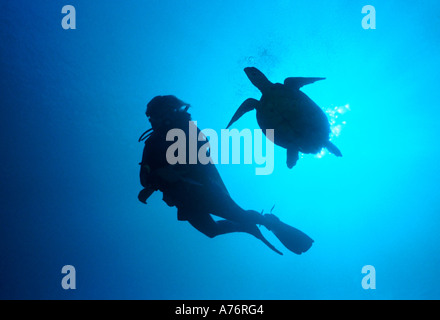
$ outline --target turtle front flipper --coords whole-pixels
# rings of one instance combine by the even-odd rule
[[[258,100],[251,98],[249,98],[244,101],[237,110],[235,114],[233,116],[231,120],[226,128],[228,128],[243,115],[248,112],[255,109],[260,102]]]
[[[306,85],[311,84],[317,81],[324,80],[325,80],[325,78],[315,77],[289,77],[284,80],[284,85],[289,88],[297,90]]]
[[[297,148],[293,147],[289,147],[287,150],[287,165],[289,169],[293,168],[293,166],[295,166],[299,158],[299,151]]]

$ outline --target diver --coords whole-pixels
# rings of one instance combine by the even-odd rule
[[[243,209],[232,199],[215,166],[212,162],[191,164],[182,164],[178,163],[171,165],[167,160],[167,149],[175,142],[166,140],[167,132],[172,129],[182,129],[188,137],[189,125],[195,125],[191,120],[191,115],[187,112],[190,105],[171,95],[157,96],[148,103],[146,113],[152,128],[143,133],[138,142],[145,140],[140,172],[140,180],[144,189],[139,192],[138,199],[145,204],[151,194],[159,189],[163,194],[163,200],[169,207],[177,206],[177,217],[179,221],[187,221],[196,229],[211,238],[224,234],[236,232],[244,232],[252,235],[261,241],[274,251],[282,255],[263,235],[258,226],[262,225],[274,233],[281,242],[291,251],[300,254],[307,251],[314,241],[302,232],[282,222],[273,214],[261,214],[256,211]],[[206,141],[198,141],[197,153],[200,148]],[[215,220],[211,215],[217,216],[220,220]],[[206,149],[207,154],[209,158],[209,149]],[[187,151],[186,158],[190,157]],[[197,135],[201,131],[197,129]]]

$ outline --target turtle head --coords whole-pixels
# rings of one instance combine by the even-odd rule
[[[244,71],[249,79],[252,83],[255,86],[262,92],[272,85],[272,84],[267,78],[261,71],[254,67],[245,67]]]

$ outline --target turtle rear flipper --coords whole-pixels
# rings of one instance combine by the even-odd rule
[[[342,157],[342,153],[341,152],[332,142],[328,141],[325,146],[328,150],[330,152],[338,157]]]
[[[293,168],[293,166],[295,166],[299,158],[298,150],[299,149],[290,147],[290,148],[287,149],[287,162],[286,162],[289,169]]]
[[[228,128],[243,115],[248,112],[255,109],[260,102],[257,100],[252,98],[248,98],[250,99],[247,99],[242,103],[233,116],[231,120],[226,128]]]
[[[325,78],[315,77],[289,77],[284,80],[284,85],[289,88],[298,90],[299,89],[303,86],[314,83],[314,82],[322,80],[325,80]]]

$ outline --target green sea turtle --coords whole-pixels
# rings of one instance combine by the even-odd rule
[[[341,152],[333,143],[329,141],[330,127],[328,120],[324,112],[307,95],[299,90],[303,86],[326,78],[294,77],[285,78],[284,84],[270,82],[264,74],[255,67],[247,67],[244,70],[250,81],[261,91],[262,95],[260,100],[249,98],[242,103],[232,118],[227,127],[228,128],[244,114],[252,110],[256,109],[257,122],[266,135],[266,129],[274,129],[274,137],[272,142],[287,149],[287,165],[290,169],[295,165],[299,157],[297,153],[314,154],[319,152],[325,147],[332,153],[339,157],[342,156]]]

